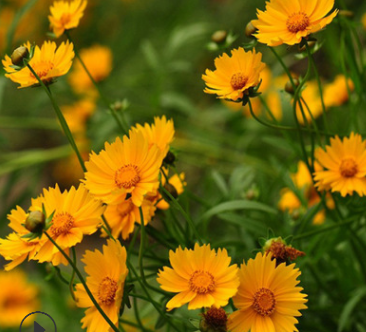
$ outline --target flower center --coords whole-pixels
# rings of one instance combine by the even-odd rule
[[[120,188],[129,189],[134,186],[140,181],[140,177],[138,173],[138,167],[134,165],[128,164],[118,169],[115,174],[115,181],[116,185]]]
[[[40,79],[41,79],[47,75],[54,67],[54,65],[52,62],[48,61],[41,61],[37,63],[35,63],[33,64],[33,68],[36,73]],[[30,76],[34,79],[37,78],[32,74],[34,73],[30,72]]]
[[[53,217],[52,221],[52,225],[50,229],[51,233],[56,237],[62,234],[64,234],[68,233],[70,229],[74,226],[74,222],[75,220],[73,216],[68,213],[64,212],[62,213],[58,213]]]
[[[99,285],[98,292],[98,297],[100,301],[104,304],[109,305],[114,302],[116,293],[118,288],[117,282],[109,277],[105,277]]]
[[[243,88],[246,84],[249,78],[242,73],[240,72],[233,75],[232,74],[231,80],[230,82],[233,89],[235,90],[239,90]]]
[[[204,294],[213,292],[215,288],[215,283],[214,278],[209,272],[198,270],[193,273],[190,278],[189,283],[190,289],[195,292],[199,294]]]
[[[306,30],[306,29],[310,24],[309,18],[306,14],[302,12],[298,12],[291,15],[287,20],[286,25],[287,23],[287,28],[290,32],[295,33]]]
[[[69,23],[71,19],[71,15],[69,13],[66,13],[62,14],[62,15],[60,19],[60,23],[64,26]]]
[[[276,302],[275,297],[272,291],[266,288],[262,288],[254,294],[254,298],[253,302],[252,307],[258,314],[262,316],[266,316],[271,315],[274,311]]]
[[[128,199],[118,206],[118,212],[121,218],[123,218],[129,214],[130,214],[134,207],[134,205],[131,200],[132,199]]]
[[[340,166],[340,172],[342,176],[348,178],[352,177],[358,172],[357,165],[353,159],[349,158],[345,159],[343,159]]]

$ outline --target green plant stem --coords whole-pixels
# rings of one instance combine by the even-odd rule
[[[75,295],[74,292],[74,286],[75,270],[73,269],[69,284],[70,293],[74,301],[76,301]],[[72,247],[71,250],[72,250],[73,260],[74,265],[76,265],[76,252],[74,247]]]
[[[85,281],[83,276],[79,270],[76,265],[57,243],[51,237],[45,230],[44,233],[51,243],[55,246],[68,262],[71,266],[78,277],[83,286],[84,286],[85,290],[96,308],[110,326],[115,332],[120,332],[120,331],[113,323],[105,313],[95,299],[92,293],[88,287]]]
[[[322,107],[322,114],[324,126],[325,130],[328,131],[328,126],[326,118],[326,109],[324,101],[322,87],[320,78],[319,73],[316,66],[315,62],[311,53],[310,48],[307,41],[306,40],[305,45],[309,61],[313,68],[313,69],[316,79],[318,85],[319,93],[321,101]]]
[[[84,164],[84,160],[83,160],[75,142],[73,136],[63,115],[57,103],[52,95],[51,90],[44,83],[39,77],[32,67],[27,62],[27,66],[32,73],[37,79],[40,84],[46,92],[52,104],[57,116],[61,126],[71,146],[75,153],[84,172],[86,172],[86,169]]]
[[[166,320],[169,325],[175,330],[179,332],[181,332],[180,329],[173,324],[166,316],[166,315],[161,309],[158,303],[155,302],[152,298],[145,285],[138,276],[138,275],[133,265],[128,262],[129,266],[128,267],[132,272],[135,276],[137,278],[138,282],[145,293],[148,299],[149,303],[151,303],[161,316],[162,316],[166,317]]]
[[[124,117],[123,119],[123,123],[121,120],[118,116],[116,110],[112,107],[110,102],[101,90],[99,86],[89,71],[81,57],[74,43],[68,30],[65,30],[65,34],[72,44],[73,42],[75,55],[78,60],[91,81],[97,90],[102,100],[106,107],[110,110],[112,115],[120,129],[124,134],[128,134],[129,128],[128,130],[129,126],[125,123]]]

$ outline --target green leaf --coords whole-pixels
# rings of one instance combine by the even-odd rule
[[[215,184],[225,197],[226,197],[229,195],[229,191],[226,183],[224,178],[223,177],[218,171],[214,170],[212,170],[211,175],[213,179]]]
[[[366,294],[366,287],[362,287],[357,290],[356,291],[354,295],[345,305],[339,319],[338,332],[342,332],[346,327],[348,325],[351,323],[352,318],[351,316],[353,311],[357,305]]]
[[[255,210],[264,212],[272,214],[277,214],[277,210],[262,203],[253,201],[243,200],[234,200],[219,204],[205,212],[200,219],[202,220],[206,220],[217,214],[224,212],[236,210]]]

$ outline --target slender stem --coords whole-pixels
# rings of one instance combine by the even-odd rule
[[[120,119],[117,114],[116,110],[112,107],[110,102],[104,94],[86,66],[79,53],[74,43],[68,30],[65,30],[65,34],[69,40],[73,43],[74,47],[74,51],[76,56],[84,70],[90,79],[97,90],[102,100],[105,105],[110,111],[121,131],[126,134],[128,133],[128,129],[129,127],[125,122],[124,117],[123,119],[123,123]]]
[[[132,272],[138,280],[139,283],[146,295],[149,300],[149,302],[153,305],[160,315],[166,317],[166,314],[161,310],[160,305],[153,300],[151,296],[143,282],[142,283],[141,278],[138,278],[138,275],[132,264],[128,263],[129,264],[128,267]],[[167,319],[167,323],[175,330],[179,332],[182,332],[170,321],[172,320]]]
[[[310,48],[307,41],[306,40],[305,44],[309,60],[313,68],[315,76],[317,81],[319,92],[320,97],[322,106],[322,114],[324,125],[325,130],[328,131],[328,125],[326,119],[326,109],[324,101],[322,87],[320,79],[319,73],[315,64],[315,62],[311,53]]]
[[[46,236],[51,242],[60,252],[72,267],[85,289],[85,290],[96,308],[103,317],[114,331],[116,332],[120,332],[120,331],[113,323],[110,319],[105,313],[99,305],[97,301],[95,299],[92,293],[88,287],[85,281],[83,276],[79,270],[76,265],[57,243],[51,237],[45,230],[44,233]]]
[[[47,94],[52,104],[58,118],[61,126],[71,146],[76,154],[80,164],[84,172],[86,172],[86,169],[84,164],[84,160],[83,160],[75,142],[73,138],[73,136],[63,115],[57,103],[53,97],[50,90],[39,77],[32,67],[27,62],[27,66],[32,73],[37,79],[41,86],[43,87]]]
[[[74,292],[74,286],[75,270],[73,269],[69,284],[69,286],[70,292],[74,301],[76,300]],[[72,247],[73,262],[76,266],[76,252],[74,247]]]

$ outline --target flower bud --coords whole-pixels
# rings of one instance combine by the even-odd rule
[[[179,196],[177,191],[175,187],[169,183],[167,183],[169,182],[165,183],[164,188],[175,198],[177,198]]]
[[[285,241],[280,237],[276,237],[278,238],[272,238],[266,241],[266,242],[263,247],[263,251],[267,254],[271,253],[272,255],[272,259],[276,259],[276,266],[277,266],[282,263],[287,263],[288,261],[292,261],[299,257],[305,256],[305,253],[294,248],[290,245],[287,245]]]
[[[284,88],[287,93],[288,91],[288,93],[293,95],[295,92],[295,90],[291,82],[292,81],[287,81],[285,85],[285,88]],[[295,78],[293,78],[293,83],[295,87],[295,88],[299,86],[299,80]]]
[[[44,229],[45,225],[45,218],[44,214],[40,211],[34,211],[30,212],[25,222],[25,228],[31,232],[34,233],[39,233]]]
[[[308,40],[307,43],[309,47],[310,48],[311,48],[316,44],[316,40]],[[306,46],[305,45],[301,45],[301,43],[298,49],[299,49],[299,52],[304,52],[306,50]]]
[[[224,309],[220,308],[211,307],[206,313],[203,313],[203,317],[200,323],[200,331],[205,332],[226,332],[227,330],[227,315]]]
[[[11,56],[11,60],[13,64],[14,65],[19,66],[23,66],[23,59],[25,59],[29,56],[29,52],[27,48],[23,46],[21,46],[14,50]]]
[[[253,37],[253,35],[256,31],[256,29],[252,23],[251,20],[246,26],[245,31],[245,35],[249,38]]]
[[[219,44],[224,43],[226,41],[227,35],[227,31],[223,30],[219,30],[215,32],[214,32],[212,36],[211,35],[211,40],[216,43]]]
[[[172,165],[173,165],[176,159],[176,158],[173,152],[169,151],[168,152],[163,160],[163,164]]]

